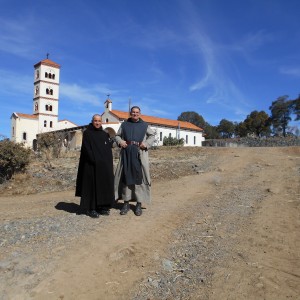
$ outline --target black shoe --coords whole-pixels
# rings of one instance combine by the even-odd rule
[[[141,203],[138,202],[136,205],[135,210],[134,212],[136,216],[141,216],[142,214],[142,210]]]
[[[128,201],[125,201],[123,206],[120,212],[121,215],[126,215],[130,209],[130,206]]]
[[[89,216],[92,218],[99,218],[99,215],[96,210],[90,210],[92,211],[88,211],[87,214]]]
[[[102,208],[99,210],[99,214],[102,215],[106,215],[106,216],[110,215],[110,210],[107,208]]]

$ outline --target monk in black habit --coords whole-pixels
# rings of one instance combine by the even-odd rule
[[[114,201],[114,185],[113,164],[112,147],[113,141],[110,139],[109,134],[102,129],[102,121],[100,115],[97,114],[93,116],[92,121],[84,132],[83,137],[76,184],[76,189],[75,196],[81,197],[79,214],[84,213],[93,218],[98,218],[100,214],[109,215],[109,211]]]

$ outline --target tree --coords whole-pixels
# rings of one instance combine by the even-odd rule
[[[206,123],[203,129],[204,129],[205,134],[205,138],[208,139],[218,139],[220,136],[218,130],[217,131],[217,126],[213,126],[206,122]]]
[[[283,136],[286,136],[286,130],[288,126],[289,121],[291,121],[291,117],[290,116],[293,111],[293,102],[292,100],[288,100],[288,96],[287,95],[279,97],[276,101],[271,102],[273,103],[272,104],[269,108],[271,112],[271,117],[270,119],[275,133],[279,133],[282,132]]]
[[[235,124],[232,122],[225,119],[222,119],[219,124],[217,128],[218,131],[223,138],[229,138],[233,136],[235,131]]]
[[[197,113],[192,111],[188,111],[186,112],[182,112],[178,118],[176,120],[189,122],[201,128],[204,128],[206,123],[203,117]]]
[[[297,99],[293,100],[292,109],[293,107],[293,112],[296,116],[295,121],[299,121],[300,119],[300,94]]]
[[[262,136],[262,135],[266,136],[270,134],[270,118],[268,114],[266,112],[262,111],[258,112],[259,111],[253,111],[247,117],[244,121],[244,125],[247,133],[254,133],[258,136]]]

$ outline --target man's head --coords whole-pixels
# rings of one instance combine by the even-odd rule
[[[139,120],[140,116],[140,111],[141,111],[139,107],[137,106],[133,106],[130,111],[131,119],[136,122]]]
[[[102,119],[100,115],[98,114],[94,114],[96,115],[93,115],[92,119],[92,123],[94,127],[98,129],[99,128],[102,126]]]

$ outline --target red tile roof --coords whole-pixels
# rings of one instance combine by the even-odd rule
[[[203,131],[203,129],[189,122],[174,120],[149,116],[145,115],[141,115],[141,118],[146,122],[153,125],[161,125],[169,127],[177,128],[179,127],[182,129],[187,129],[197,131]],[[120,111],[116,110],[111,110],[111,113],[120,119],[123,120],[127,119],[129,117],[129,113],[127,112]]]
[[[34,67],[40,66],[39,65],[41,64],[54,67],[59,68],[60,68],[60,65],[56,63],[49,59],[45,59],[34,65]]]
[[[31,119],[37,119],[38,117],[37,115],[27,114],[21,113],[15,112],[17,113],[13,113],[19,117]]]

